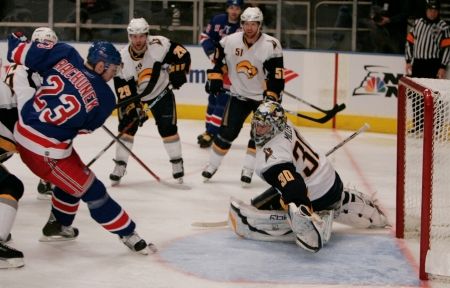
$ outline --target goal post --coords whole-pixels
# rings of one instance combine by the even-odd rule
[[[399,82],[398,93],[397,151],[396,212],[396,238],[419,239],[420,246],[419,259],[419,273],[420,279],[425,280],[431,277],[450,279],[450,147],[449,130],[450,118],[449,114],[450,98],[450,80],[414,78],[402,77]]]

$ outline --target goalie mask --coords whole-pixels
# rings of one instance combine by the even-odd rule
[[[251,123],[251,135],[253,136],[256,145],[261,147],[263,146],[274,137],[285,129],[287,121],[287,118],[284,110],[280,104],[276,102],[270,101],[266,101],[261,104],[254,113]]]

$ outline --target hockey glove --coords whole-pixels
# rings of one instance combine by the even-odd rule
[[[263,93],[263,101],[272,101],[276,102],[281,103],[281,97],[276,93],[272,91],[266,90]]]
[[[208,79],[205,86],[205,91],[209,94],[216,94],[220,93],[223,89],[223,75],[221,70],[219,69],[208,69],[207,72],[207,77]]]
[[[148,117],[144,110],[141,102],[137,102],[129,104],[127,106],[119,108],[119,118],[121,126],[125,127],[126,126],[130,123],[136,120],[138,120],[139,126],[142,126],[144,122],[148,119]]]
[[[181,64],[174,64],[170,65],[169,72],[169,79],[173,87],[173,89],[179,89],[183,84],[187,82],[187,80],[185,68],[185,64],[183,63]]]
[[[18,39],[22,42],[26,42],[28,40],[25,34],[23,33],[25,32],[17,31],[15,32],[13,32],[12,35],[13,37]]]

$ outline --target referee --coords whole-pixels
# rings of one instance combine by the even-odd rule
[[[426,16],[416,20],[413,27],[407,35],[405,48],[406,68],[406,74],[412,77],[425,78],[431,78],[444,79],[446,75],[446,69],[448,64],[450,64],[450,26],[444,21],[440,19],[439,14],[440,6],[438,0],[428,0],[426,7]],[[423,98],[415,96],[412,100],[413,126],[408,133],[421,133],[423,130],[423,109],[424,107]],[[442,126],[438,124],[437,130]]]
[[[439,14],[440,6],[438,0],[428,0],[426,11],[426,16],[416,20],[414,25],[410,32],[407,34],[407,38],[405,50],[406,62],[406,74],[413,77],[432,78],[444,79],[447,65],[450,63],[450,26],[444,20],[440,19]]]

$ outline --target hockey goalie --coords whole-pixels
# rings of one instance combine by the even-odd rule
[[[229,225],[237,235],[249,239],[267,241],[294,241],[297,245],[310,252],[318,252],[330,239],[333,221],[359,228],[385,228],[389,225],[386,217],[371,197],[355,190],[345,188],[339,176],[325,155],[315,150],[288,120],[280,103],[268,101],[261,104],[255,112],[251,124],[251,132],[257,146],[255,173],[271,186],[271,187],[258,196],[252,199],[250,205],[236,198],[231,198],[229,214]]]

